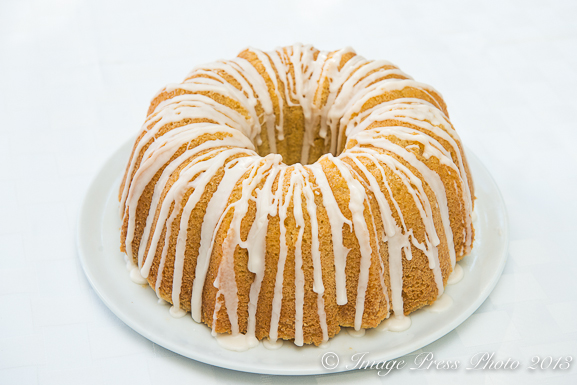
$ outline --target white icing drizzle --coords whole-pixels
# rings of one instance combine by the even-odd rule
[[[390,273],[392,290],[394,297],[394,308],[398,312],[402,312],[402,298],[401,294],[402,286],[402,249],[405,239],[403,239],[401,230],[397,226],[386,198],[376,179],[366,168],[357,156],[349,156],[369,181],[369,188],[375,195],[378,204],[385,232],[383,240],[388,243]],[[381,276],[383,291],[387,301],[388,313],[390,310],[390,301],[387,289],[384,282],[384,271],[381,271]],[[381,268],[384,270],[384,267],[381,260]],[[388,184],[386,189],[390,190]],[[386,183],[385,179],[382,180]]]
[[[195,272],[195,279],[193,282],[191,301],[191,312],[193,319],[197,322],[201,322],[201,307],[202,293],[208,268],[214,242],[214,237],[220,218],[221,213],[225,213],[227,209],[228,198],[234,187],[240,178],[246,171],[246,167],[241,160],[230,168],[226,169],[223,181],[219,185],[213,197],[208,204],[206,210],[207,214],[204,219],[201,230],[201,239],[199,252]]]
[[[313,290],[317,295],[317,311],[323,336],[323,341],[328,341],[328,328],[326,320],[325,304],[323,295],[325,291],[322,278],[322,270],[318,220],[317,219],[317,208],[315,202],[315,195],[313,191],[313,187],[307,177],[308,174],[302,165],[298,164],[294,167],[302,174],[302,192],[305,198],[306,204],[306,210],[309,216],[311,231],[311,252],[313,267]],[[300,225],[305,226],[304,218],[299,217]],[[295,207],[295,216],[303,212]]]
[[[355,316],[354,327],[358,331],[361,327],[364,308],[365,297],[368,284],[369,271],[371,263],[371,259],[372,249],[370,243],[370,234],[364,216],[364,203],[367,198],[364,187],[352,175],[347,164],[328,153],[327,158],[333,162],[345,180],[350,192],[349,209],[351,212],[353,224],[353,229],[358,241],[361,254],[361,260],[357,291],[357,295],[355,307]]]
[[[297,239],[295,243],[295,337],[294,344],[301,347],[303,344],[303,327],[304,299],[305,289],[304,291],[305,279],[302,267],[303,263],[302,256],[302,243],[305,224],[302,212],[302,189],[299,183],[295,187],[295,191],[293,196],[294,204],[294,212],[296,224],[298,228],[298,232]],[[295,176],[297,173],[293,173]]]
[[[310,45],[304,46],[298,44],[283,50],[276,50],[269,55],[277,71],[277,74],[285,86],[285,100],[289,106],[301,106],[303,111],[304,119],[304,126],[303,143],[301,151],[301,163],[305,164],[308,163],[310,146],[314,143],[314,130],[320,114],[320,112],[313,104],[313,100],[322,70],[322,64],[326,59],[326,53],[320,52],[315,61],[314,50]],[[289,69],[291,66],[294,71],[294,77],[289,75]],[[292,98],[296,100],[296,104],[292,102]]]
[[[403,257],[410,262],[416,249],[427,257],[437,289],[437,300],[429,310],[436,312],[452,300],[444,291],[439,248],[446,248],[453,271],[447,282],[454,285],[464,274],[455,259],[471,252],[474,215],[468,172],[460,140],[433,88],[413,80],[388,61],[367,61],[349,48],[330,53],[299,44],[270,52],[248,48],[254,59],[221,60],[195,68],[183,83],[168,85],[157,94],[174,93],[156,106],[147,118],[126,170],[126,179],[120,193],[120,210],[126,226],[125,248],[127,264],[132,280],[143,285],[149,280],[160,298],[161,288],[170,287],[171,314],[177,318],[185,314],[180,297],[189,294],[192,319],[212,323],[213,333],[221,346],[238,352],[258,345],[258,306],[266,270],[268,220],[279,217],[279,254],[273,283],[270,325],[264,347],[277,350],[283,344],[279,336],[286,265],[294,245],[294,344],[303,346],[307,333],[305,322],[307,276],[303,265],[312,263],[312,289],[316,296],[318,326],[322,333],[322,347],[328,345],[329,331],[319,233],[319,200],[328,217],[334,262],[336,304],[343,307],[348,301],[346,274],[350,249],[343,245],[343,231],[350,231],[360,247],[359,276],[355,291],[354,328],[345,329],[352,336],[364,335],[363,321],[371,268],[377,269],[388,318],[379,325],[378,330],[402,331],[410,327],[411,319],[404,315],[403,290]],[[276,149],[284,140],[283,121],[283,108],[301,106],[303,117],[301,164],[285,165]],[[248,271],[254,275],[248,294],[246,332],[241,332],[235,255],[240,247],[248,252]],[[405,195],[412,199],[425,233],[419,240],[406,223],[401,204],[395,200],[400,188],[389,179],[391,175],[399,181]],[[203,319],[204,288],[211,283],[217,290],[212,320]],[[191,292],[182,293],[186,257],[191,253],[197,255]],[[219,236],[222,255],[214,282],[205,282]],[[313,165],[307,165],[316,137],[323,138],[325,155]],[[450,218],[446,194],[458,196],[462,217]],[[241,237],[241,226],[253,201],[256,209],[246,240]],[[348,204],[339,202],[335,169],[349,189]],[[231,334],[217,334],[214,329],[223,313],[229,318]],[[147,215],[137,221],[137,210],[145,192],[151,198]],[[200,232],[199,250],[188,250],[190,230]],[[444,184],[434,167],[442,167],[455,178],[452,183]],[[263,144],[264,133],[272,153],[262,158],[254,150]],[[452,224],[462,226],[457,238],[464,240],[456,251]],[[402,96],[408,88],[421,93],[427,100]],[[383,95],[387,101],[371,106],[368,102]],[[204,207],[197,224],[190,217]],[[438,213],[442,229],[435,228],[434,213]],[[165,269],[173,256],[172,276]],[[234,108],[221,104],[223,99],[232,101]],[[334,170],[323,169],[322,163],[335,165]],[[287,219],[295,219],[289,234]],[[388,254],[388,273],[382,260]],[[379,265],[370,267],[376,255]],[[320,88],[328,84],[328,95]],[[381,235],[378,229],[379,219],[383,225]],[[237,201],[230,199],[236,190]],[[373,198],[379,209],[370,205]],[[225,218],[232,218],[227,228]]]
[[[291,197],[294,190],[294,179],[289,174],[289,178],[290,183],[286,194],[283,201],[283,195],[285,176],[284,172],[279,179],[278,187],[276,192],[279,206],[278,212],[279,220],[279,244],[280,248],[274,287],[271,318],[269,335],[269,339],[274,342],[278,337],[278,330],[282,301],[283,292],[284,271],[287,255],[286,231],[285,222],[287,218],[287,212]]]
[[[271,167],[263,187],[257,191],[257,197],[256,201],[257,209],[256,216],[249,233],[246,242],[241,243],[249,252],[248,270],[256,275],[250,290],[250,301],[248,306],[249,313],[247,335],[255,337],[256,327],[256,315],[258,299],[260,292],[261,285],[265,270],[266,238],[268,227],[268,216],[273,215],[276,211],[276,202],[275,197],[271,192],[273,183],[281,168],[282,158],[280,155],[269,155],[265,159],[270,158],[270,163],[264,165],[267,167]]]
[[[280,161],[280,156],[272,154],[262,159],[264,162],[254,163],[249,176],[242,181],[241,197],[235,202],[229,205],[233,211],[233,217],[225,239],[222,245],[222,258],[214,285],[219,291],[217,292],[223,294],[229,319],[231,324],[231,332],[233,338],[240,334],[238,320],[238,301],[237,288],[234,265],[234,255],[237,246],[247,248],[246,242],[242,241],[240,232],[241,222],[247,213],[249,208],[249,201],[255,188],[259,185],[265,174],[273,164]],[[259,261],[251,260],[249,256],[249,270],[258,270],[255,282],[260,285],[264,268],[264,261],[262,255]],[[250,330],[245,336],[249,345],[258,344],[258,341],[254,335],[254,330]],[[262,264],[262,269],[255,265]],[[249,319],[249,327],[251,326],[250,317]]]
[[[404,122],[419,127],[419,130],[406,127],[391,126],[384,128],[379,128],[379,135],[393,135],[403,140],[411,140],[420,142],[424,147],[423,156],[427,159],[431,156],[435,156],[441,164],[451,167],[458,173],[462,182],[460,186],[465,207],[465,213],[466,229],[470,228],[472,220],[471,215],[472,203],[467,174],[459,146],[460,138],[446,117],[441,111],[425,101],[417,99],[398,99],[390,102],[380,104],[358,115],[354,120],[354,125],[349,125],[346,130],[347,136],[354,136],[360,132],[368,129],[370,124],[389,119]],[[453,164],[451,156],[439,142],[430,136],[421,134],[421,132],[428,133],[430,132],[448,142],[457,160],[457,165]],[[472,232],[467,230],[465,249],[460,251],[460,255],[469,253],[472,245]],[[370,114],[371,119],[364,120],[361,124],[358,124]],[[416,145],[405,146],[405,150],[411,147],[419,147]]]
[[[313,172],[318,187],[319,187],[323,197],[323,201],[329,220],[331,229],[335,269],[336,282],[336,300],[338,305],[345,305],[348,301],[346,293],[346,278],[345,271],[347,254],[351,250],[343,245],[343,225],[346,224],[352,229],[352,222],[343,215],[334,196],[325,174],[319,162],[306,167]]]
[[[174,305],[170,307],[169,312],[170,315],[175,318],[181,318],[185,316],[186,314],[186,312]]]
[[[385,230],[385,239],[388,245],[389,264],[390,272],[390,281],[392,296],[392,304],[393,310],[396,315],[400,315],[404,314],[403,307],[402,290],[403,284],[402,256],[404,251],[408,260],[412,259],[409,237],[415,247],[424,250],[424,248],[412,235],[412,231],[407,231],[403,216],[398,204],[393,197],[390,186],[386,180],[385,172],[383,168],[379,163],[374,155],[370,153],[356,154],[347,154],[355,163],[363,173],[369,182],[369,187],[374,194],[379,205],[381,216]],[[414,191],[410,182],[410,177],[396,169],[396,167],[403,167],[393,159],[386,159],[385,165],[390,169],[402,180],[409,191],[414,198],[417,205],[420,201],[418,198],[418,193]],[[374,162],[381,175],[383,184],[386,189],[381,188],[375,178],[358,159],[360,156]],[[393,203],[396,212],[399,217],[403,229],[399,228],[396,223],[393,216],[393,211],[387,201],[384,191],[387,191],[389,198]],[[424,227],[432,230],[435,237],[433,220],[425,215],[424,210],[420,210],[423,221],[429,225]]]

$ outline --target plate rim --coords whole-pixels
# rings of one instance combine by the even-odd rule
[[[95,223],[96,228],[100,229],[107,202],[118,175],[111,177],[107,174],[115,165],[117,158],[128,158],[131,144],[135,138],[130,138],[118,148],[102,163],[85,192],[77,218],[75,236],[76,246],[80,262],[84,272],[92,288],[100,299],[113,314],[129,327],[150,341],[187,358],[217,367],[250,373],[277,375],[313,375],[332,374],[349,371],[346,367],[341,366],[331,370],[326,370],[320,365],[318,370],[279,369],[267,367],[263,364],[263,368],[257,369],[228,363],[224,365],[218,359],[198,353],[192,355],[176,346],[166,339],[158,336],[135,322],[110,299],[101,291],[101,284],[96,278],[88,265],[89,252],[86,250],[88,241],[85,236],[87,219],[91,218],[91,214],[97,213],[99,220]],[[501,253],[499,263],[493,275],[487,283],[483,292],[446,326],[422,339],[408,343],[401,348],[397,348],[398,352],[388,359],[394,359],[411,353],[436,341],[454,330],[471,316],[486,300],[494,289],[502,274],[508,258],[509,230],[509,222],[505,202],[496,182],[488,170],[475,154],[468,148],[464,146],[467,160],[470,166],[472,162],[484,173],[491,188],[496,195],[502,226],[502,246],[498,249]],[[102,188],[99,184],[112,178],[112,185],[107,189],[105,194],[97,194],[98,190]],[[102,210],[97,209],[98,205],[92,205],[92,200],[95,196],[103,202]],[[97,231],[99,237],[103,234]],[[127,280],[130,280],[127,273]]]

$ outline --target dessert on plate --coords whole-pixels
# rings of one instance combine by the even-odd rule
[[[166,85],[152,100],[146,120],[134,144],[119,193],[122,220],[121,247],[135,275],[147,281],[159,298],[172,303],[171,313],[177,317],[190,312],[194,320],[212,327],[212,333],[240,350],[268,341],[294,340],[295,345],[320,344],[335,336],[342,327],[373,328],[390,317],[401,318],[439,298],[456,263],[471,251],[474,235],[472,220],[474,190],[462,143],[449,120],[445,103],[436,89],[414,80],[388,61],[363,59],[350,48],[329,52],[298,44],[266,52],[249,47],[233,59],[197,66],[182,83]]]

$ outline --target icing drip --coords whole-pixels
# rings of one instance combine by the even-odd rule
[[[203,222],[201,232],[201,241],[192,292],[191,303],[191,311],[194,321],[200,322],[201,299],[204,282],[213,245],[213,237],[220,215],[227,210],[226,203],[227,199],[239,178],[247,171],[247,165],[252,159],[243,159],[225,170],[225,177],[207,206],[207,214]],[[190,196],[183,209],[177,238],[174,268],[172,298],[173,303],[178,309],[180,302],[180,294],[184,264],[188,224],[190,214],[202,195],[207,183],[203,183],[200,188],[196,188]],[[201,182],[208,181],[221,166],[217,161],[211,173],[204,173],[207,177]]]
[[[362,337],[365,335],[365,331],[367,330],[363,329],[356,330],[353,328],[346,328],[347,333],[351,336],[357,338]]]
[[[271,166],[264,185],[257,193],[257,209],[255,221],[253,223],[246,241],[241,244],[249,251],[249,258],[248,267],[250,271],[256,275],[250,290],[249,314],[247,335],[255,337],[256,325],[256,315],[258,298],[265,269],[264,261],[266,250],[266,237],[268,226],[268,216],[276,213],[276,201],[275,196],[271,194],[272,186],[277,175],[279,174],[282,157],[277,155],[272,157],[271,162]]]
[[[147,281],[140,273],[137,267],[135,265],[130,271],[130,278],[134,283],[139,284],[145,284],[148,282]]]
[[[304,301],[304,288],[305,280],[304,273],[302,269],[303,262],[302,257],[302,243],[305,223],[302,214],[302,199],[301,194],[302,190],[300,185],[296,185],[295,191],[293,196],[294,202],[294,212],[296,224],[298,228],[298,232],[297,239],[295,243],[295,338],[294,343],[298,346],[303,346],[303,323]]]
[[[274,64],[277,74],[285,85],[285,100],[289,106],[301,106],[303,111],[304,119],[304,131],[300,162],[304,164],[308,163],[310,147],[314,144],[314,130],[319,117],[319,111],[313,107],[313,100],[322,69],[322,64],[326,59],[326,53],[320,53],[315,60],[312,46],[304,46],[297,44],[281,51],[277,50],[270,54],[270,58]],[[294,77],[289,75],[289,69],[294,70]],[[291,101],[296,99],[297,103]]]
[[[280,349],[283,345],[283,340],[278,340],[274,342],[273,342],[268,339],[263,339],[263,346],[267,349],[272,350],[276,350]]]
[[[224,334],[216,334],[215,336],[217,341],[220,346],[228,350],[240,352],[245,351],[256,346],[259,344],[258,340],[255,341],[250,339],[247,335],[239,334],[234,335]]]
[[[317,208],[314,202],[314,193],[307,179],[307,173],[303,165],[296,165],[290,168],[289,185],[284,202],[279,208],[280,236],[280,250],[273,301],[271,324],[269,337],[272,342],[278,338],[278,324],[280,316],[280,310],[282,303],[282,289],[284,277],[284,266],[286,262],[287,251],[285,222],[288,214],[287,210],[292,198],[293,206],[293,213],[298,231],[295,246],[295,344],[300,347],[303,343],[303,333],[304,291],[305,279],[302,267],[302,240],[306,224],[303,214],[305,209],[308,214],[312,234],[311,247],[311,253],[313,265],[313,290],[317,295],[317,312],[324,341],[328,340],[328,331],[323,294],[324,290],[322,279],[320,247],[318,236]],[[281,186],[276,192],[282,194]],[[302,199],[304,195],[305,200],[304,207]]]
[[[450,275],[448,279],[447,284],[452,285],[456,284],[461,281],[464,275],[464,271],[462,267],[458,264],[456,264],[454,269],[452,273]]]
[[[285,222],[287,218],[287,211],[294,185],[292,177],[283,203],[283,188],[286,172],[284,169],[280,176],[275,196],[278,205],[279,227],[280,225],[279,243],[280,249],[275,280],[272,307],[271,321],[270,325],[269,338],[272,342],[276,342],[278,335],[278,326],[282,302],[282,292],[284,276],[284,268],[286,261],[287,254],[286,231]]]
[[[436,89],[414,80],[388,61],[368,61],[349,48],[331,52],[319,51],[309,45],[299,44],[269,52],[248,48],[241,57],[199,66],[181,84],[170,84],[158,93],[131,155],[120,192],[120,214],[124,222],[123,246],[131,279],[140,284],[150,281],[156,292],[171,300],[170,314],[178,318],[186,314],[183,298],[190,296],[190,314],[195,321],[211,324],[219,345],[237,352],[257,346],[266,326],[259,324],[261,296],[270,294],[270,320],[263,344],[268,350],[282,347],[282,339],[293,338],[298,347],[308,341],[310,307],[317,308],[313,327],[322,333],[321,346],[326,348],[334,319],[329,320],[328,300],[342,306],[354,300],[354,328],[345,329],[352,337],[364,334],[365,301],[371,289],[386,303],[386,319],[378,326],[378,330],[402,331],[410,327],[411,319],[404,315],[403,288],[403,266],[416,258],[426,258],[438,296],[430,311],[440,311],[452,301],[444,292],[441,261],[454,267],[447,283],[455,284],[464,274],[456,259],[471,252],[473,240],[473,189],[460,139],[450,122],[443,102]],[[287,166],[276,150],[286,145],[283,124],[287,112],[298,106],[302,112],[302,136],[300,163]],[[334,262],[334,282],[323,282],[325,267],[322,262],[320,224],[325,212]],[[267,238],[273,217],[278,226],[278,257],[276,270],[267,281],[265,261],[270,252]],[[250,285],[237,286],[238,251],[247,250]],[[344,245],[344,234],[350,233],[359,246],[351,265],[350,249]],[[308,166],[312,148],[320,143],[325,154],[318,162]],[[347,267],[358,269],[358,284],[347,286]],[[190,255],[197,256],[192,283],[185,267]],[[216,292],[214,305],[205,303],[207,286]],[[216,324],[230,324],[229,334],[216,334]],[[294,275],[294,288],[285,288],[285,274]],[[214,274],[209,271],[215,254],[222,253]],[[294,321],[294,338],[285,334],[286,325]],[[457,207],[457,215],[448,211],[449,196]],[[190,250],[190,234],[197,236],[195,250]],[[294,313],[294,320],[281,319],[281,313]],[[264,148],[272,153],[263,157],[256,153]],[[239,286],[250,290],[239,299]],[[328,287],[336,298],[326,299]],[[283,301],[290,306],[291,312],[285,312]],[[417,209],[407,215],[407,205]],[[294,270],[286,264],[294,258]],[[414,231],[414,222],[424,231]],[[143,200],[148,210],[140,210]],[[246,331],[241,328],[246,316]]]
[[[241,161],[230,168],[227,167],[223,180],[219,185],[213,197],[207,205],[206,215],[201,228],[201,237],[199,254],[195,271],[195,279],[193,282],[191,301],[191,310],[192,316],[195,321],[200,322],[200,316],[202,292],[214,243],[214,236],[220,219],[219,215],[227,210],[227,202],[232,190],[240,178],[246,171],[245,163]]]
[[[242,181],[242,195],[239,200],[230,205],[233,211],[233,218],[222,246],[222,259],[214,285],[218,290],[217,299],[222,292],[232,330],[232,337],[235,338],[240,334],[238,320],[238,299],[234,263],[234,254],[237,246],[247,248],[247,243],[241,240],[240,228],[241,222],[247,213],[249,206],[248,202],[254,190],[260,183],[272,165],[280,162],[280,156],[272,154],[263,159],[261,164],[254,164],[248,177]],[[257,272],[253,287],[256,281],[257,288],[251,292],[253,299],[258,293],[261,279],[264,272],[264,254],[261,250],[260,257],[249,258],[249,270]],[[254,334],[254,315],[257,306],[253,302],[253,306],[249,308],[249,332],[244,336],[249,346],[256,346],[258,341]],[[262,242],[255,242],[256,246],[263,248]],[[217,313],[215,309],[215,318]]]
[[[376,329],[376,330],[380,331],[384,331],[401,332],[406,330],[410,328],[412,322],[410,316],[399,316],[395,315],[383,321]]]
[[[295,168],[298,169],[303,177],[303,185],[302,190],[306,203],[306,210],[308,214],[311,228],[311,251],[313,266],[313,290],[317,295],[317,311],[323,336],[323,341],[328,341],[328,328],[326,320],[325,304],[323,295],[325,291],[322,279],[322,273],[321,256],[319,236],[319,229],[317,217],[317,208],[314,201],[315,197],[312,186],[306,177],[307,171],[300,165],[296,165]],[[300,211],[295,208],[295,214]],[[304,217],[302,223],[304,227]]]
[[[347,254],[351,250],[344,246],[342,234],[344,223],[352,228],[352,222],[343,215],[335,199],[328,181],[319,162],[306,167],[312,171],[323,197],[323,203],[327,211],[331,229],[336,279],[336,300],[338,305],[344,305],[347,303],[346,286],[346,278],[345,271]]]
[[[179,308],[175,306],[171,306],[169,310],[170,315],[174,317],[175,318],[181,318],[186,315],[186,312]]]
[[[366,199],[365,188],[352,175],[347,165],[338,158],[336,158],[329,154],[327,156],[335,165],[345,180],[350,191],[349,209],[351,212],[353,223],[353,230],[358,240],[361,253],[361,260],[355,308],[355,315],[354,328],[358,331],[361,327],[364,310],[364,305],[368,281],[369,270],[371,262],[372,249],[370,243],[370,237],[367,224],[364,218],[364,203]]]
[[[445,293],[440,297],[431,305],[427,307],[427,310],[434,313],[439,313],[443,312],[452,306],[453,302],[453,300],[449,295]]]

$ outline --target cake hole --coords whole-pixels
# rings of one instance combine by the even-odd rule
[[[283,115],[283,119],[280,130],[275,132],[275,143],[276,151],[273,151],[273,147],[269,143],[267,130],[265,124],[261,128],[261,144],[254,143],[259,155],[264,156],[272,153],[276,153],[282,155],[284,164],[291,165],[299,163],[304,165],[313,164],[322,156],[326,154],[331,153],[330,149],[331,145],[330,128],[321,126],[321,118],[318,114],[312,121],[306,122],[302,106],[292,106],[284,108]],[[327,137],[323,139],[320,134],[325,129]],[[332,153],[336,156],[343,150]]]

